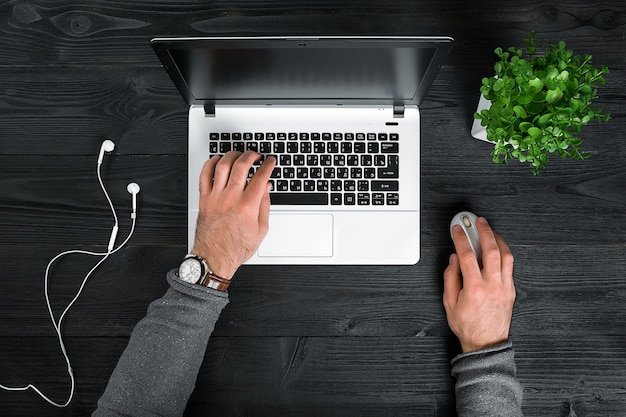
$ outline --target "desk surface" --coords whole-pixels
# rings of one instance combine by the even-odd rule
[[[458,351],[441,306],[441,276],[452,248],[447,229],[451,215],[464,208],[486,216],[510,244],[515,256],[517,297],[511,334],[515,346],[519,376],[525,389],[524,408],[528,416],[626,416],[626,148],[624,144],[626,96],[626,7],[622,1],[484,1],[470,5],[457,1],[274,1],[82,2],[32,0],[3,2],[0,6],[0,249],[4,277],[0,282],[0,384],[17,385],[32,382],[60,401],[66,397],[69,382],[43,299],[43,274],[47,261],[59,251],[77,247],[101,250],[109,239],[111,219],[95,176],[95,156],[104,137],[113,139],[118,147],[102,168],[114,202],[124,214],[129,204],[126,183],[140,182],[138,230],[127,248],[109,259],[93,276],[65,322],[64,330],[79,388],[69,409],[55,410],[30,393],[0,393],[3,416],[54,416],[87,415],[94,407],[136,322],[144,315],[148,303],[165,292],[164,274],[186,253],[186,106],[148,45],[152,37],[228,34],[451,35],[457,42],[422,107],[422,250],[419,265],[398,267],[243,267],[232,286],[230,301],[214,332],[188,408],[187,416],[454,416],[454,397],[448,362]],[[491,163],[490,145],[470,138],[469,131],[482,77],[492,73],[495,46],[521,45],[532,29],[543,43],[564,39],[575,52],[593,54],[594,64],[609,66],[608,84],[600,89],[599,104],[614,117],[609,124],[588,126],[582,133],[591,158],[582,163],[553,159],[541,176],[533,177],[529,168],[517,163],[504,168]],[[54,267],[51,293],[57,310],[68,301],[95,259],[73,256]],[[125,213],[121,222],[122,235],[130,225]]]

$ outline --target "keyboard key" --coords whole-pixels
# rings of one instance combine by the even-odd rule
[[[378,140],[380,141],[384,141],[388,140],[388,134],[384,133],[379,133],[378,136]]]
[[[357,201],[358,205],[369,205],[370,203],[370,194],[368,193],[358,193],[357,196]]]
[[[303,187],[303,191],[307,192],[314,191],[315,191],[315,181],[313,180],[304,180]]]
[[[365,153],[366,149],[365,143],[361,142],[357,142],[355,143],[354,144],[354,153],[360,154],[361,153]]]
[[[305,179],[308,178],[309,172],[308,168],[304,167],[297,167],[296,170],[296,177],[301,179]]]
[[[307,154],[311,153],[312,151],[312,147],[311,142],[301,142],[300,145],[300,153]]]
[[[287,180],[277,180],[276,185],[276,190],[274,191],[288,191],[289,183]]]
[[[232,150],[231,143],[229,142],[220,142],[219,145],[219,153],[224,154]]]
[[[367,140],[372,141],[377,139],[377,135],[374,133],[368,133],[367,136]]]
[[[331,205],[341,205],[343,201],[343,197],[341,193],[331,193],[330,199],[331,203]]]
[[[270,142],[264,141],[259,143],[259,152],[262,154],[267,154],[272,153],[272,143]],[[237,142],[242,145],[243,145],[243,142]]]
[[[353,179],[362,179],[363,177],[363,169],[359,167],[355,168],[351,168],[350,171],[350,177]]]
[[[397,133],[392,133],[389,135],[389,139],[393,141],[398,141],[399,139],[399,134]]]
[[[350,166],[354,167],[355,166],[359,166],[359,156],[357,155],[348,155],[347,160],[347,165]]]
[[[383,168],[378,168],[378,177],[382,179],[395,178],[399,178],[399,169],[398,165],[393,165]]]
[[[356,197],[354,193],[345,193],[344,196],[344,204],[347,205],[355,205],[356,203]]]
[[[342,191],[342,189],[343,181],[339,180],[333,180],[331,181],[330,182],[330,190],[331,192],[335,192]]]
[[[386,204],[385,203],[385,194],[383,193],[373,193],[372,196],[372,204],[377,206]]]
[[[386,143],[381,143],[381,150],[380,148],[381,153],[398,153],[399,151],[399,144],[395,142],[388,142]]]
[[[300,180],[291,180],[290,183],[290,191],[297,192],[302,191],[302,181]]]
[[[317,190],[321,192],[325,192],[329,190],[329,185],[328,180],[317,180],[317,185],[316,183],[317,189]]]
[[[394,206],[400,205],[399,204],[399,194],[397,193],[387,193],[387,205]]]
[[[328,193],[312,193],[299,192],[295,193],[270,193],[271,205],[329,205],[329,197]]]
[[[305,156],[303,155],[294,155],[293,158],[293,165],[296,166],[301,166],[305,165]]]
[[[323,178],[322,177],[322,168],[317,167],[314,167],[310,168],[310,178],[317,179]]]
[[[373,180],[372,182],[371,180],[371,190],[374,191],[398,191],[399,187],[399,182],[397,181],[392,180],[386,181],[377,180]]]
[[[285,151],[285,144],[282,142],[274,142],[273,145],[274,153],[277,154],[283,154]]]

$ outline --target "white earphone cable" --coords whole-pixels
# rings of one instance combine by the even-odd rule
[[[132,224],[129,233],[125,240],[116,248],[112,250],[113,236],[106,252],[97,252],[81,250],[71,250],[60,253],[50,260],[46,268],[44,276],[44,290],[46,303],[49,315],[56,333],[59,345],[67,365],[67,369],[71,384],[69,396],[65,403],[58,403],[50,399],[40,390],[32,384],[22,387],[10,387],[0,384],[0,388],[9,391],[24,391],[31,389],[36,392],[39,396],[52,405],[60,408],[67,407],[73,398],[76,385],[72,367],[63,339],[61,329],[63,320],[68,312],[80,296],[88,280],[96,269],[113,254],[120,250],[131,238],[134,232],[136,221],[136,213],[134,209],[131,214]],[[55,319],[50,300],[49,293],[49,273],[53,263],[65,256],[71,254],[82,254],[92,256],[98,256],[103,257],[90,270],[84,278],[76,294],[63,311],[58,320]],[[99,160],[97,167],[97,174],[99,183],[108,203],[114,218],[114,229],[118,228],[118,219],[117,214],[107,191],[102,180],[100,168],[101,164]]]

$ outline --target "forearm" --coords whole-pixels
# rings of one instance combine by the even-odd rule
[[[139,322],[133,331],[128,346],[122,355],[98,404],[98,409],[93,413],[93,417],[118,416],[151,416],[156,415],[181,416],[194,387],[198,371],[202,363],[209,339],[221,311],[228,302],[227,294],[186,284],[176,279],[172,270],[167,277],[171,287],[162,298],[154,301],[149,307],[146,317]]]
[[[523,415],[521,408],[523,393],[523,389],[516,376],[516,368],[514,360],[514,352],[509,341],[493,348],[462,354],[454,358],[452,362],[452,375],[457,379],[455,388],[457,405],[457,412],[459,417],[490,417],[519,417]]]

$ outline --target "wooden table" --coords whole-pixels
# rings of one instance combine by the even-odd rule
[[[448,361],[459,351],[441,308],[442,272],[453,249],[447,230],[451,215],[464,208],[486,216],[510,244],[515,256],[517,297],[511,334],[516,350],[519,377],[525,389],[524,409],[527,416],[626,416],[626,147],[624,143],[626,127],[626,5],[620,0],[483,2],[387,0],[335,1],[96,1],[82,2],[33,0],[0,2],[0,256],[4,273],[0,283],[0,384],[35,384],[59,401],[65,400],[70,384],[43,298],[43,274],[47,262],[57,253],[72,248],[104,250],[113,223],[95,176],[96,156],[103,138],[112,138],[118,147],[103,163],[103,176],[121,216],[121,236],[129,229],[127,182],[140,182],[138,229],[129,246],[113,256],[95,273],[65,321],[64,330],[78,385],[75,399],[66,410],[50,407],[32,393],[0,393],[0,414],[10,416],[87,416],[94,408],[136,322],[144,315],[147,305],[166,290],[164,275],[186,254],[186,106],[148,45],[155,36],[262,35],[451,35],[457,42],[422,106],[422,252],[416,266],[304,267],[243,267],[231,288],[230,302],[217,325],[187,411],[187,416],[455,416],[453,384]],[[470,138],[469,131],[482,77],[491,75],[497,46],[521,46],[532,29],[544,44],[564,39],[575,52],[593,54],[595,64],[611,68],[598,102],[613,118],[608,124],[588,126],[582,133],[591,158],[582,163],[553,159],[544,173],[534,178],[526,165],[497,166],[491,162],[490,145]],[[73,256],[54,267],[50,289],[57,311],[69,301],[84,275],[98,259]]]

